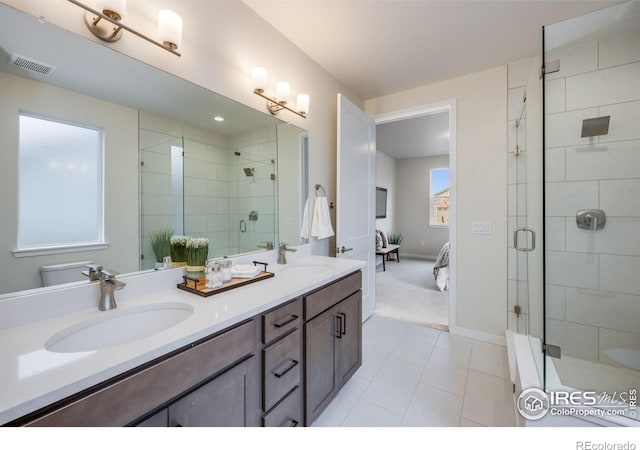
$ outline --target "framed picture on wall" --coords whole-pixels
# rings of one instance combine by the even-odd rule
[[[387,214],[387,188],[376,187],[376,218],[386,218]]]

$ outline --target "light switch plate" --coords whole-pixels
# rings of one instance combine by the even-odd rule
[[[491,234],[491,223],[489,222],[472,222],[472,233],[475,234]]]

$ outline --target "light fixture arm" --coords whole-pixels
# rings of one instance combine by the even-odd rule
[[[154,40],[139,32],[131,28],[117,20],[115,20],[108,16],[76,0],[68,0],[68,1],[81,8],[98,17],[93,23],[94,27],[102,19],[106,20],[117,27],[114,31],[112,38],[114,38],[122,28],[123,29],[155,45],[179,57],[182,55],[174,49],[166,46],[159,42]],[[97,36],[104,40],[101,36]]]
[[[306,119],[306,114],[303,112],[297,111],[287,106],[285,102],[277,102],[275,99],[271,98],[264,94],[264,89],[254,89],[254,93],[259,96],[267,100],[267,108],[272,115],[276,115],[281,110],[285,109]]]

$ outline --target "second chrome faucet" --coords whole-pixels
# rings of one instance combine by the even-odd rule
[[[286,252],[295,252],[298,250],[296,249],[291,249],[286,246],[289,244],[284,243],[280,243],[278,247],[278,256],[277,263],[280,264],[287,264],[286,257]]]

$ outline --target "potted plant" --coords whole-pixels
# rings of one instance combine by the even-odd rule
[[[209,252],[208,245],[210,241],[206,238],[190,238],[186,241],[187,257],[187,273],[194,276],[200,276],[204,274],[205,267]]]
[[[150,244],[156,258],[156,263],[155,265],[156,269],[164,268],[164,264],[163,260],[165,256],[170,256],[171,248],[171,244],[170,242],[173,231],[170,229],[165,229],[152,234]]]
[[[388,244],[391,244],[400,245],[401,241],[402,241],[403,237],[401,233],[389,233],[387,238]],[[389,260],[396,260],[396,254],[391,252],[388,256]]]
[[[187,249],[186,245],[189,238],[185,236],[172,236],[170,239],[170,254],[173,267],[185,266],[187,263]]]

